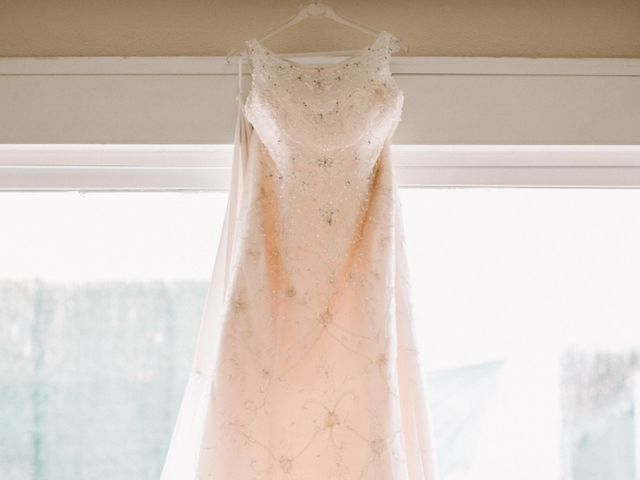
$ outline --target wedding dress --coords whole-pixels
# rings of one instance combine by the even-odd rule
[[[240,73],[235,144],[229,199],[194,359],[160,480],[433,480],[437,472],[429,409],[423,387],[422,365],[414,337],[401,209],[392,168],[388,141],[400,120],[404,97],[390,71],[390,55],[398,45],[396,37],[383,30],[362,53],[330,66],[303,65],[277,56],[254,38],[245,41],[251,72],[251,87],[246,99],[242,99]]]

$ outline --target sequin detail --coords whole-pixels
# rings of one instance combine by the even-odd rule
[[[392,134],[400,119],[403,100],[403,95],[391,73],[390,64],[391,53],[397,48],[397,37],[383,30],[362,53],[335,64],[326,66],[305,66],[277,56],[255,39],[246,40],[252,83],[244,104],[244,109],[248,117],[261,133],[263,142],[275,158],[279,155],[274,141],[275,135],[289,135],[281,147],[297,145],[320,150],[330,150],[351,149],[366,136],[372,145],[379,144]],[[293,130],[295,135],[288,134]]]

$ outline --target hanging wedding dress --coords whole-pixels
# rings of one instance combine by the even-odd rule
[[[277,56],[254,38],[246,41],[252,84],[246,99],[239,93],[231,187],[223,229],[199,334],[194,364],[184,394],[160,480],[431,480],[437,477],[434,445],[419,356],[414,338],[401,210],[390,157],[389,140],[400,120],[404,97],[390,71],[390,58],[398,39],[384,30],[362,53],[330,66],[303,65]]]

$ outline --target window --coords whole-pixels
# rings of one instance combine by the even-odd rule
[[[34,479],[158,479],[192,356],[227,197],[222,191],[199,194],[160,192],[97,193],[57,192],[22,193],[0,192],[0,207],[4,227],[0,242],[0,429],[0,478],[11,480]]]
[[[640,389],[640,304],[638,297],[640,262],[640,190],[595,189],[478,189],[403,189],[408,247],[412,266],[417,331],[424,360],[431,372],[431,395],[440,457],[445,479],[500,479],[633,480],[640,466],[634,452],[640,419],[636,415]]]
[[[444,480],[560,479],[567,480],[629,480],[640,476],[638,401],[636,320],[638,191],[607,188],[640,187],[640,152],[638,128],[640,62],[632,59],[565,59],[405,57],[394,59],[394,70],[408,99],[397,139],[411,145],[392,145],[398,181],[402,186],[418,340],[424,358]],[[0,75],[6,77],[7,107],[0,111],[3,138],[0,153],[0,479],[157,479],[191,359],[226,202],[238,68],[221,57],[171,58],[0,58]],[[546,187],[596,187],[588,190]]]
[[[416,334],[423,358],[443,480],[635,479],[638,388],[637,372],[640,368],[638,276],[640,269],[640,191],[630,189],[475,188],[401,188],[401,196],[412,281]],[[0,246],[0,477],[9,479],[158,479],[190,363],[226,204],[225,191],[49,192],[0,192],[3,225]]]

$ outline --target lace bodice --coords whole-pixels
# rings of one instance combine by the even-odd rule
[[[400,119],[403,100],[403,95],[390,71],[390,55],[397,47],[397,38],[390,33],[383,30],[363,52],[338,63],[327,66],[305,66],[277,56],[254,38],[246,41],[251,69],[252,85],[245,102],[245,112],[274,156],[277,157],[280,150],[302,145],[324,151],[345,149],[361,143],[377,147],[392,134]]]
[[[304,66],[277,56],[253,38],[246,41],[251,69],[252,84],[244,105],[245,115],[253,125],[263,148],[269,153],[263,157],[261,168],[268,180],[264,196],[279,213],[280,257],[291,281],[309,282],[308,278],[328,278],[329,295],[332,289],[331,280],[349,265],[344,256],[358,238],[358,231],[366,216],[371,188],[381,150],[400,120],[404,96],[392,76],[389,59],[398,39],[383,30],[362,53],[330,66]],[[301,254],[313,244],[315,255]]]

